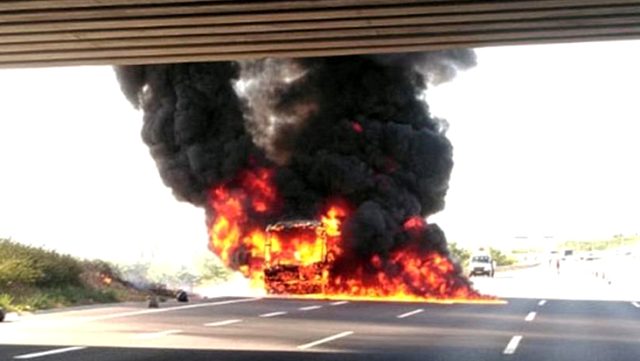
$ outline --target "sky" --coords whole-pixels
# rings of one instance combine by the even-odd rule
[[[495,245],[515,248],[533,243],[551,245],[565,239],[594,239],[640,232],[636,217],[640,201],[639,141],[640,111],[636,105],[640,86],[640,41],[485,48],[477,50],[478,66],[460,74],[451,82],[430,88],[425,95],[434,115],[447,119],[450,125],[448,135],[454,146],[454,165],[446,209],[428,219],[441,225],[450,239],[468,247]],[[0,70],[0,236],[88,258],[100,258],[121,262],[142,261],[188,263],[208,252],[203,210],[175,200],[168,188],[164,186],[140,136],[142,115],[123,98],[111,67],[71,67],[65,68]]]
[[[640,169],[637,165],[640,152],[640,109],[637,104],[640,91],[640,42],[636,41],[611,42],[490,48],[477,50],[478,64],[452,81],[433,90],[428,96],[434,114],[447,118],[450,124],[449,137],[454,146],[454,167],[445,211],[433,218],[447,231],[449,238],[462,243],[511,244],[522,242],[535,244],[546,240],[555,243],[567,239],[587,239],[608,238],[615,234],[634,234],[640,231],[637,216],[640,203]]]
[[[206,252],[206,230],[203,211],[188,204],[177,202],[161,181],[154,163],[140,137],[142,114],[134,109],[122,95],[111,67],[66,68],[5,70],[0,71],[0,151],[0,237],[11,237],[16,241],[41,246],[90,258],[103,258],[125,262],[133,262],[139,260],[161,262],[176,260],[187,262],[198,252]]]

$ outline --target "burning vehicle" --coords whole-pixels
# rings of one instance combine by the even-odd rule
[[[142,137],[155,161],[162,179],[178,199],[205,209],[209,248],[227,266],[244,274],[254,285],[271,293],[318,294],[328,297],[424,301],[446,299],[481,299],[459,266],[451,259],[443,230],[427,221],[429,216],[443,209],[453,162],[453,148],[446,136],[447,122],[431,115],[425,99],[426,84],[442,82],[476,63],[472,50],[457,49],[426,53],[348,56],[302,59],[270,59],[201,63],[125,66],[115,68],[123,92],[132,103],[144,111]],[[288,219],[317,220],[281,222]]]
[[[271,294],[311,294],[324,293],[327,285],[330,261],[328,257],[326,232],[321,222],[309,220],[297,220],[280,222],[270,225],[266,229],[267,235],[265,249],[264,281],[266,291]],[[281,247],[281,239],[295,238],[294,242],[304,245],[295,249]]]

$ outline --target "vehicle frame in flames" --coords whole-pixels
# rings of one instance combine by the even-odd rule
[[[313,294],[324,293],[328,281],[330,257],[327,250],[327,233],[322,223],[314,220],[295,220],[291,221],[282,221],[269,225],[266,229],[267,234],[265,247],[264,268],[264,282],[266,291],[270,294]],[[295,259],[290,259],[284,262],[278,257],[274,257],[278,250],[274,250],[274,238],[286,232],[312,232],[315,236],[315,242],[320,242],[321,250],[320,258],[314,262],[305,264]]]

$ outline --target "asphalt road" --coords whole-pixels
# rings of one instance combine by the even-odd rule
[[[53,361],[60,360],[155,360],[455,360],[640,360],[640,304],[620,301],[597,301],[518,298],[507,299],[508,303],[499,305],[348,302],[282,299],[220,298],[191,304],[164,304],[157,310],[148,309],[142,304],[129,304],[73,310],[31,316],[12,322],[0,324],[0,360],[29,359]]]

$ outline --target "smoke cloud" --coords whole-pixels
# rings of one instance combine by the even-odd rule
[[[272,168],[279,199],[278,207],[263,214],[251,214],[251,223],[263,227],[277,220],[315,218],[330,201],[344,202],[352,211],[344,227],[344,252],[333,266],[332,274],[354,276],[366,279],[381,270],[389,274],[403,272],[398,260],[389,256],[396,250],[410,248],[422,254],[434,252],[448,257],[445,235],[436,225],[413,228],[406,223],[415,218],[422,219],[443,209],[453,163],[452,146],[445,135],[447,123],[431,116],[423,95],[428,83],[439,83],[452,78],[459,71],[475,65],[475,54],[468,49],[427,53],[251,61],[164,65],[126,66],[116,68],[123,92],[132,103],[145,111],[142,136],[157,164],[161,177],[179,199],[206,208],[209,222],[216,217],[216,211],[206,202],[211,190],[222,185],[245,192],[239,178],[248,169]],[[430,290],[411,284],[416,294],[429,294]],[[466,284],[456,267],[454,283]],[[243,257],[235,257],[237,268]]]

